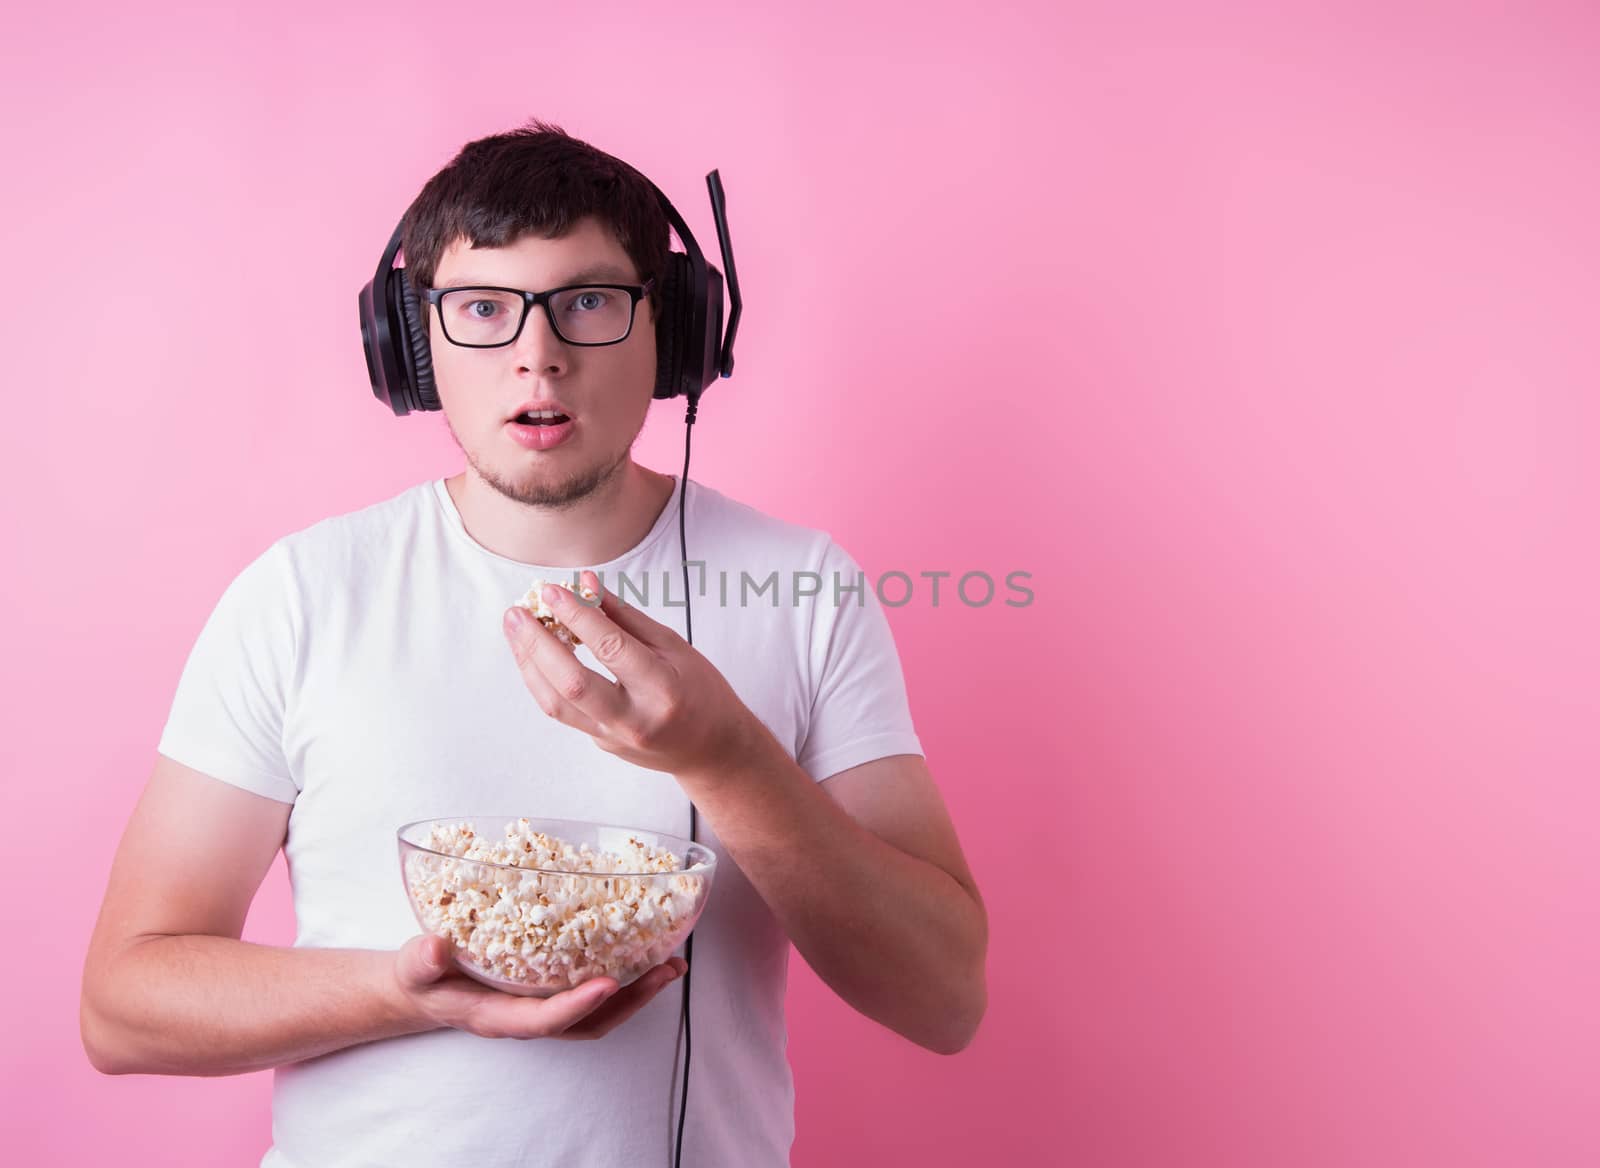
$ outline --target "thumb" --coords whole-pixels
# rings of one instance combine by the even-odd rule
[[[430,934],[422,934],[408,942],[402,950],[401,965],[401,975],[409,984],[424,985],[436,981],[448,969],[451,944],[446,938]]]

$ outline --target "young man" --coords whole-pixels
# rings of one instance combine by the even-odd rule
[[[233,579],[199,636],[181,677],[152,775],[123,836],[84,970],[81,1030],[91,1062],[103,1072],[223,1075],[275,1067],[270,1166],[670,1164],[680,1083],[682,1002],[659,991],[685,968],[678,956],[622,989],[605,977],[545,1000],[499,993],[448,969],[446,942],[418,934],[401,881],[394,830],[409,820],[489,812],[619,823],[687,837],[692,799],[702,840],[721,861],[707,908],[695,931],[690,1079],[683,1163],[734,1168],[786,1164],[795,1129],[783,1010],[789,942],[851,1007],[932,1051],[956,1053],[969,1043],[985,1010],[986,912],[914,733],[892,635],[869,585],[851,593],[861,569],[826,533],[773,519],[691,479],[685,505],[694,582],[691,645],[684,639],[677,481],[631,460],[654,388],[656,293],[645,291],[615,344],[568,344],[556,306],[496,324],[515,304],[446,293],[428,311],[433,370],[448,427],[466,458],[465,470],[281,538]],[[557,127],[538,123],[469,144],[420,194],[405,220],[406,275],[418,293],[489,286],[536,291],[595,280],[645,288],[666,260],[670,229],[649,185]],[[246,910],[280,845],[289,863],[298,929],[290,949],[239,941]],[[561,603],[556,613],[585,643],[574,653],[538,623],[501,621],[534,578],[569,579],[579,567],[604,604]],[[513,421],[529,410],[555,410],[569,421],[542,429]],[[576,315],[609,303],[597,295],[562,304]],[[778,592],[741,589],[777,574]]]

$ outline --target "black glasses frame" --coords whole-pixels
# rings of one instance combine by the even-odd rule
[[[580,347],[602,347],[621,343],[631,336],[638,302],[655,287],[657,280],[653,277],[642,285],[632,285],[588,282],[563,286],[536,293],[517,288],[483,285],[425,289],[427,302],[434,307],[447,340],[455,346],[481,349],[504,347],[515,343],[524,329],[530,312],[535,305],[543,305],[547,319],[554,333],[563,343]],[[474,344],[456,341],[449,333],[440,302],[444,294],[486,291],[515,294],[523,297],[524,309],[515,331],[508,340],[489,344]],[[589,288],[603,289],[627,292],[630,297],[630,313],[627,331],[616,340],[604,342],[579,342],[568,339],[558,326],[549,299],[562,292]]]

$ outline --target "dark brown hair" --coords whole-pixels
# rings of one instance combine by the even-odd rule
[[[534,118],[520,128],[470,142],[424,186],[404,216],[402,240],[406,276],[414,292],[431,285],[443,252],[460,236],[479,247],[503,247],[530,233],[546,238],[564,237],[583,217],[594,216],[615,235],[644,282],[663,273],[669,248],[669,223],[649,182],[635,169],[567,133],[562,127]],[[652,318],[660,320],[659,285],[649,296]]]

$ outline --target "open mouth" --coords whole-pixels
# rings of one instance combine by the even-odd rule
[[[570,420],[567,415],[553,411],[541,411],[534,413],[525,412],[516,416],[512,421],[522,425],[544,426],[557,425]]]

